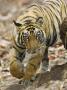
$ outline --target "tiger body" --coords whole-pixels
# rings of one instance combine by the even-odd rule
[[[15,24],[17,28],[17,30],[16,30],[16,35],[13,36],[13,41],[14,41],[14,48],[15,48],[15,60],[12,61],[11,65],[10,65],[10,71],[12,75],[16,77],[19,78],[19,75],[20,75],[20,78],[24,78],[26,80],[26,79],[31,79],[32,76],[34,76],[36,74],[37,70],[40,68],[40,64],[42,64],[43,67],[41,68],[44,69],[45,66],[46,65],[48,66],[48,63],[49,63],[49,59],[48,59],[48,48],[53,45],[55,42],[57,42],[59,39],[60,38],[60,28],[59,27],[61,24],[63,22],[64,18],[67,16],[67,6],[64,0],[47,0],[45,1],[44,5],[37,5],[37,4],[32,5],[29,7],[24,11],[23,15],[20,16],[20,17],[18,17],[18,19],[16,20],[16,22],[14,21]],[[27,57],[25,61],[25,58],[28,52],[29,55],[30,55],[30,58],[29,59]],[[19,70],[22,70],[19,72],[19,75],[17,76],[17,73],[18,72],[17,69],[19,67]],[[18,65],[18,60],[21,62],[20,65]],[[22,67],[19,67],[21,65],[22,66],[23,65],[23,68]],[[16,63],[16,66],[15,66],[15,63]],[[21,74],[23,72],[23,75]],[[15,73],[15,71],[17,72]],[[13,62],[15,62],[13,63]],[[26,64],[26,65],[25,65]],[[25,65],[25,66],[24,65]]]

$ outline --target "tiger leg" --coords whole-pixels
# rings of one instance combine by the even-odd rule
[[[36,72],[40,65],[40,63],[42,60],[42,56],[38,54],[39,55],[35,55],[37,56],[31,58],[28,63],[26,67],[24,69],[24,75],[20,82],[18,83],[20,83],[25,87],[29,86],[30,85],[34,83],[32,82],[36,80]]]
[[[15,77],[19,79],[23,78],[24,74],[24,68],[22,64],[19,60],[16,60],[16,58],[14,58],[10,65],[10,73],[11,73],[13,77]]]
[[[29,62],[25,70],[25,74],[24,79],[27,80],[25,79],[30,80],[31,80],[32,77],[36,75],[36,72],[40,66],[41,61],[42,63],[42,58],[43,56],[39,54],[37,55],[36,56],[31,58],[31,60],[29,60]]]
[[[43,58],[41,60],[39,69],[36,74],[35,79],[36,81],[37,79],[37,84],[38,86],[40,82],[43,74],[44,73],[47,71],[50,71],[49,63],[48,52],[48,48],[46,48]]]
[[[45,71],[49,71],[49,67],[48,69],[49,65],[49,61],[48,54],[48,48],[46,48],[43,59],[42,60],[42,71],[44,72]]]
[[[12,55],[10,59],[11,63],[10,64],[10,72],[13,77],[15,77],[19,79],[23,78],[24,74],[24,64],[23,66],[22,62],[25,56],[25,52],[21,52],[23,53],[19,52],[16,48],[13,48],[11,53]]]

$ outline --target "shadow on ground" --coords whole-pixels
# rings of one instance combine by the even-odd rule
[[[57,65],[52,68],[50,72],[47,72],[43,74],[39,75],[38,86],[37,84],[38,87],[45,83],[49,83],[49,81],[53,80],[54,81],[58,80],[61,81],[67,78],[67,63],[63,65]]]
[[[66,74],[67,70],[67,63],[65,64],[60,66],[56,66],[52,68],[50,72],[47,72],[43,74],[38,75],[38,77],[36,81],[35,80],[33,86],[34,84],[34,88],[37,83],[37,87],[39,87],[45,84],[46,82],[48,84],[51,80],[56,81],[57,80],[61,81],[67,78],[67,72]],[[19,84],[13,84],[9,86],[4,90],[24,90],[23,86]]]

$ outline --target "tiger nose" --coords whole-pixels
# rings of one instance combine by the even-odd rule
[[[33,34],[30,39],[30,45],[33,49],[34,48],[38,47],[38,41],[37,41],[35,36]]]

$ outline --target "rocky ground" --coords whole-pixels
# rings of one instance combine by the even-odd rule
[[[28,86],[24,88],[23,85],[18,84],[18,82],[19,80],[11,76],[10,72],[9,71],[10,58],[12,54],[12,33],[14,29],[13,20],[14,20],[21,14],[22,14],[23,9],[28,5],[34,2],[35,1],[37,2],[37,0],[4,0],[0,0],[0,90],[67,90],[67,52],[64,48],[63,45],[54,45],[54,46],[49,48],[49,57],[50,61],[49,63],[49,67],[51,70],[50,72],[46,72],[42,74],[39,75],[39,78],[36,79],[36,81],[34,81],[33,85]],[[38,0],[39,3],[43,3],[41,1],[43,0]]]

